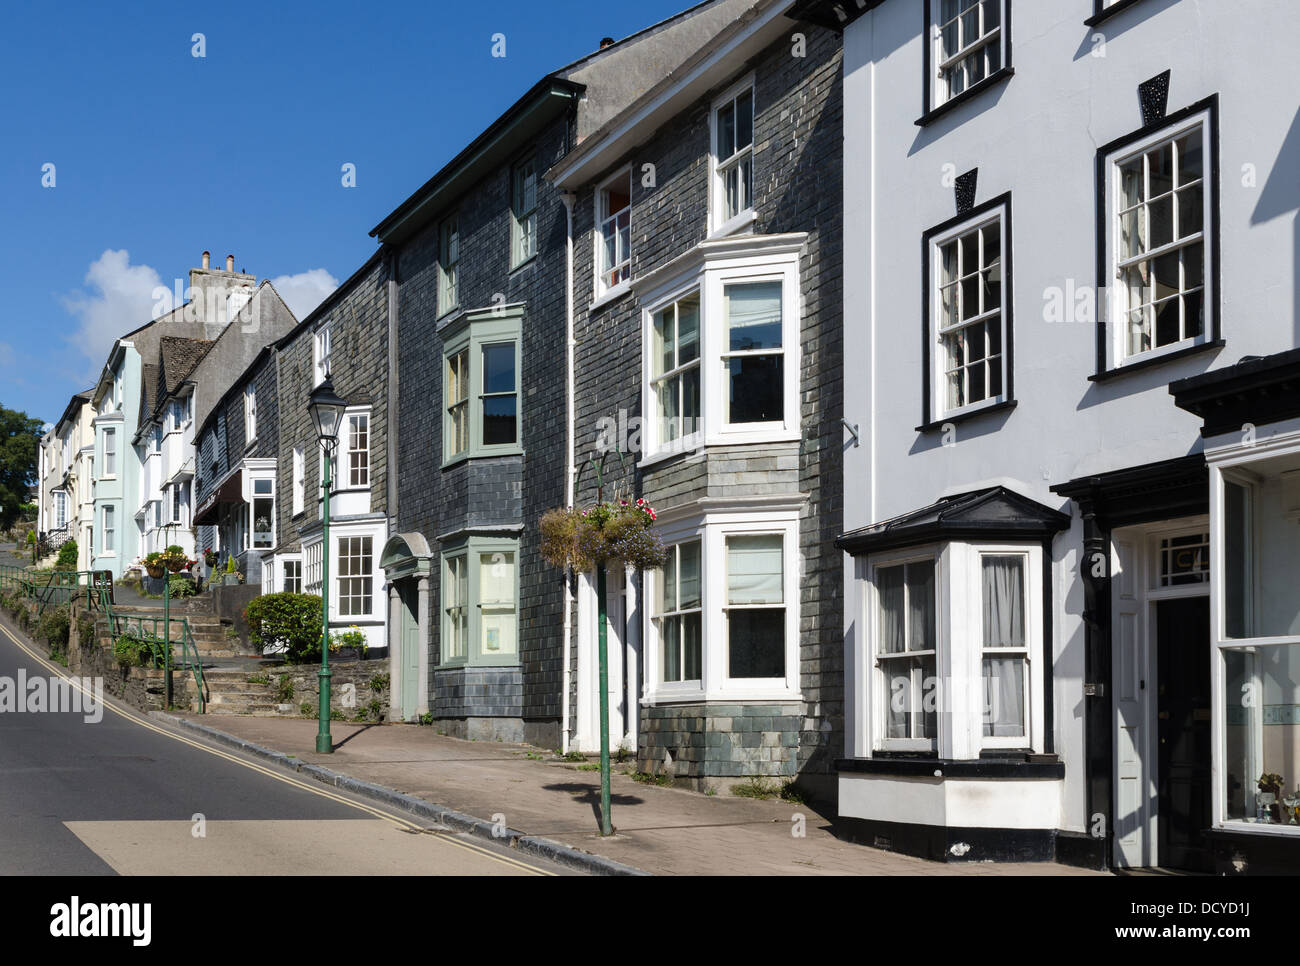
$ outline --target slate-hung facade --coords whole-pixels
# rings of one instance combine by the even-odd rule
[[[603,458],[606,493],[646,497],[655,507],[670,561],[662,570],[609,581],[612,636],[611,734],[635,750],[642,769],[700,779],[752,775],[824,777],[841,752],[840,561],[829,545],[840,528],[840,90],[839,34],[783,16],[786,4],[757,4],[752,16],[732,22],[669,79],[655,86],[561,161],[549,176],[574,193],[575,414],[579,505],[594,501],[598,479],[588,460]],[[594,578],[580,576],[574,646],[582,673],[571,684],[573,742],[587,751],[598,747]]]
[[[396,530],[382,558],[389,579],[395,691],[404,718],[428,711],[453,735],[531,740],[549,747],[564,743],[565,682],[572,678],[564,636],[566,597],[563,576],[545,565],[538,554],[537,520],[545,509],[567,503],[566,285],[568,210],[560,193],[542,177],[582,138],[722,28],[744,5],[734,0],[707,4],[603,49],[543,79],[489,129],[373,231],[394,257],[396,273],[394,390],[397,422]]]
[[[1150,1],[1013,4],[1004,0],[802,4],[807,15],[844,29],[845,309],[860,334],[844,346],[845,415],[861,442],[845,437],[845,606],[846,753],[838,765],[840,823],[865,842],[942,859],[1055,858],[1104,866],[1161,866],[1223,872],[1295,870],[1300,844],[1283,808],[1300,782],[1294,710],[1300,700],[1300,618],[1297,614],[1297,330],[1297,122],[1300,100],[1282,45],[1297,16],[1257,1],[1228,6]],[[1262,36],[1253,26],[1268,16],[1281,29]]]
[[[348,403],[332,465],[329,577],[330,627],[335,630],[361,629],[371,647],[387,647],[387,591],[379,561],[388,533],[389,320],[391,263],[382,249],[362,266],[291,332],[274,344],[274,383],[255,385],[259,437],[266,399],[275,398],[275,446],[272,573],[263,577],[263,587],[321,593],[322,585],[321,487],[323,464],[320,445],[306,405],[311,391],[329,377],[337,394]]]

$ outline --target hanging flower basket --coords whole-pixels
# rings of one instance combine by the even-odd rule
[[[167,568],[165,561],[162,554],[158,552],[152,552],[145,557],[142,562],[145,570],[149,577],[156,579],[163,577],[166,572]]]
[[[616,502],[603,502],[587,508],[555,508],[544,513],[540,522],[542,558],[556,568],[571,567],[576,571],[588,571],[598,565],[622,563],[643,570],[661,567],[668,557],[661,541],[652,529],[658,515],[644,498],[632,503],[624,499]]]

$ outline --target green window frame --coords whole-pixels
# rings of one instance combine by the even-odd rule
[[[474,310],[460,317],[452,331],[443,335],[443,467],[463,459],[492,456],[521,454],[521,326],[523,307],[517,305]]]
[[[453,544],[442,551],[441,592],[440,667],[517,665],[520,661],[519,622],[519,540],[511,538],[472,537]]]

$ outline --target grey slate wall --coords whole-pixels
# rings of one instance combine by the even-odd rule
[[[842,161],[841,42],[838,34],[804,23],[796,28],[807,36],[807,57],[793,58],[788,39],[774,44],[748,65],[755,71],[754,189],[757,233],[809,232],[800,265],[803,305],[800,386],[802,437],[799,443],[754,447],[720,447],[671,459],[643,474],[611,457],[606,461],[605,484],[620,480],[661,507],[698,497],[756,493],[809,493],[801,518],[800,671],[804,713],[775,715],[783,727],[797,732],[796,767],[800,773],[832,774],[843,745],[842,575],[840,553],[832,546],[842,519],[841,447],[841,231]],[[632,274],[634,279],[666,263],[706,238],[709,119],[713,92],[692,105],[623,160],[632,165]],[[577,444],[579,456],[579,503],[595,500],[595,477],[581,463],[596,448],[601,419],[640,416],[640,305],[632,294],[587,312],[594,295],[592,234],[594,230],[593,190],[582,191],[576,206],[577,352]],[[703,705],[686,709],[658,710],[643,719],[641,762],[648,767],[662,757],[665,736],[688,733],[668,720],[707,718]],[[731,770],[706,771],[717,751],[678,771],[683,774],[727,774]],[[641,164],[654,163],[657,187],[642,187]],[[780,738],[779,748],[796,739]]]
[[[519,624],[522,698],[513,706],[539,735],[554,732],[559,717],[562,577],[539,559],[536,523],[544,509],[563,503],[565,420],[564,363],[566,214],[560,197],[544,179],[538,186],[538,255],[529,262],[510,272],[510,166],[504,166],[480,181],[461,198],[458,208],[446,210],[402,246],[398,262],[399,298],[398,532],[421,531],[437,553],[436,537],[467,527],[521,527]],[[442,469],[442,340],[437,331],[437,268],[439,227],[444,216],[458,210],[460,221],[459,303],[464,311],[503,302],[526,304],[522,330],[520,392],[523,456],[475,460]],[[439,685],[440,564],[433,569],[430,694],[435,696],[435,714],[470,714],[462,703],[447,701],[448,689]],[[516,161],[535,148],[539,173],[553,165],[567,148],[568,120],[561,118],[516,153]]]

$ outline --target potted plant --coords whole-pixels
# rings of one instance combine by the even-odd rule
[[[348,631],[332,634],[330,640],[330,647],[331,655],[336,655],[340,660],[364,659],[368,651],[367,639],[364,634],[355,624]]]
[[[146,555],[143,561],[144,569],[151,578],[158,579],[163,577],[167,568],[162,553],[155,551]]]
[[[1265,772],[1257,781],[1257,786],[1259,790],[1258,801],[1261,808],[1267,812],[1267,821],[1276,823],[1281,821],[1281,817],[1279,800],[1282,794],[1283,780],[1281,774]]]

